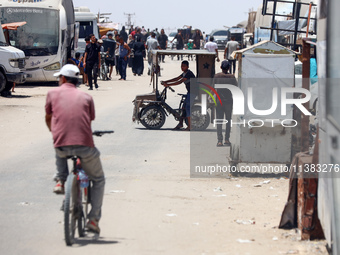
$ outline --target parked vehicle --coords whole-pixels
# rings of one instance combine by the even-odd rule
[[[23,70],[27,75],[27,81],[36,82],[57,81],[53,74],[63,66],[71,56],[74,48],[75,28],[74,9],[72,0],[27,1],[12,1],[2,1],[0,8],[0,18],[2,23],[8,23],[26,21],[26,25],[20,27],[15,31],[9,31],[9,40],[11,45],[25,52],[26,59],[26,63]]]
[[[0,94],[4,95],[8,94],[14,83],[19,84],[24,83],[26,79],[26,74],[21,71],[25,65],[25,55],[23,51],[8,45],[2,27],[0,30]]]
[[[234,36],[236,41],[239,43],[240,47],[240,49],[243,49],[244,47],[244,33],[245,33],[243,28],[233,27],[231,28],[229,28],[228,32],[228,36],[229,40]]]
[[[213,30],[209,35],[214,37],[214,40],[217,44],[219,49],[225,49],[225,47],[229,39],[228,34],[228,30]]]
[[[99,28],[97,24],[97,16],[93,13],[89,11],[91,10],[87,7],[75,7],[75,21],[80,23],[79,24],[79,32],[78,43],[78,47],[77,51],[83,53],[85,52],[85,48],[86,44],[85,41],[85,37],[91,35],[89,34],[94,34],[96,38],[99,38]]]

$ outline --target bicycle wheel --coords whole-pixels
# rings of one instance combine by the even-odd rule
[[[82,188],[81,191],[81,197],[80,201],[82,201],[82,205],[80,207],[80,214],[78,218],[78,231],[79,237],[84,237],[85,235],[85,231],[86,223],[88,212],[88,195],[89,189],[87,188]]]
[[[210,122],[210,115],[207,111],[206,115],[202,115],[201,112],[201,108],[198,106],[194,106],[192,110],[191,111],[191,126],[192,130],[198,131],[202,131],[206,129],[209,126]],[[187,119],[185,119],[186,125],[187,123]]]
[[[161,106],[155,105],[152,105],[148,106],[141,111],[141,114],[140,121],[143,126],[149,129],[159,129],[164,125],[166,116]]]
[[[77,212],[78,214],[77,202],[78,194],[77,181],[73,173],[69,174],[66,183],[66,190],[64,206],[64,227],[65,241],[68,246],[70,246],[74,243],[74,239],[77,222]]]

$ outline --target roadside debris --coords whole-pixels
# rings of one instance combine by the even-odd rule
[[[177,214],[166,214],[166,216],[171,217],[177,217]]]
[[[26,202],[20,202],[19,205],[24,206],[29,206],[34,204],[27,202]]]
[[[255,222],[255,218],[250,219],[252,220],[238,220],[240,219],[234,221],[238,224],[249,225],[255,225],[256,221]]]
[[[218,188],[214,188],[213,192],[214,190],[214,192],[223,191],[221,187],[216,187]]]
[[[237,242],[242,243],[251,243],[255,241],[254,239],[248,240],[241,239],[237,239]]]
[[[254,187],[262,187],[262,185],[267,184],[271,183],[270,182],[270,180],[265,180],[267,181],[264,181],[254,185]]]
[[[125,191],[123,190],[110,190],[109,193],[125,193]]]

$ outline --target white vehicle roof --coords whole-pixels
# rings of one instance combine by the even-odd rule
[[[75,12],[75,20],[78,21],[84,21],[97,20],[97,16],[93,13],[81,12]]]
[[[84,6],[80,6],[82,7],[75,7],[75,20],[78,21],[84,21],[95,20],[97,19],[97,15],[91,12],[89,8]]]
[[[19,7],[17,8],[23,7],[40,8],[55,9],[59,9],[60,6],[63,1],[64,0],[50,0],[30,1],[24,1],[12,0],[8,0],[6,1],[2,1],[1,6],[2,7]]]

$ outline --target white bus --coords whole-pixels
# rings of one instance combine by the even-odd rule
[[[78,48],[78,52],[84,53],[86,44],[85,41],[85,37],[89,36],[90,34],[94,34],[96,38],[99,38],[99,28],[97,24],[97,17],[98,16],[93,13],[89,11],[91,10],[87,7],[75,7],[75,21],[80,23],[79,24],[79,31]]]
[[[7,0],[0,3],[0,19],[1,23],[8,23],[24,21],[28,23],[20,27],[15,31],[10,31],[9,36],[9,40],[11,45],[24,51],[26,58],[25,68],[23,70],[27,75],[27,82],[36,82],[57,81],[53,74],[66,64],[68,58],[71,57],[71,53],[74,43],[74,34],[75,26],[74,9],[72,0]]]

